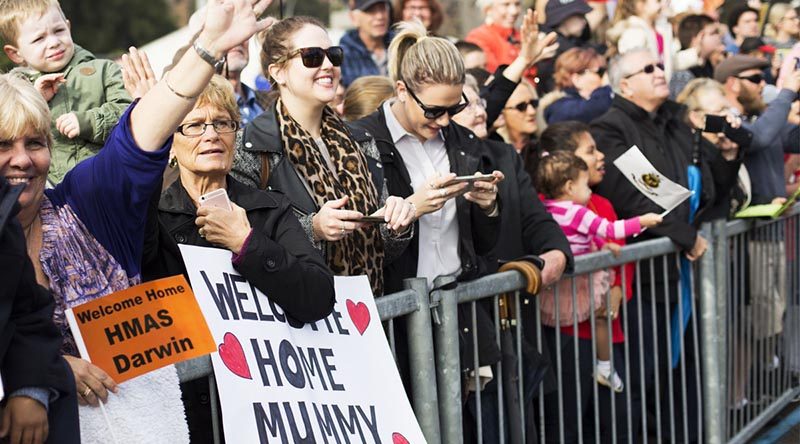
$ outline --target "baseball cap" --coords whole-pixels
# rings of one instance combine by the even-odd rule
[[[729,77],[734,77],[740,74],[741,72],[753,69],[762,69],[769,66],[769,62],[760,58],[745,55],[737,54],[726,59],[718,64],[714,71],[714,80],[724,84]]]
[[[545,9],[546,21],[545,25],[552,29],[558,26],[568,18],[574,15],[584,15],[593,9],[583,0],[549,0]]]
[[[765,43],[762,38],[758,37],[746,37],[740,46],[739,54],[749,54],[755,51],[760,51],[767,54],[771,54],[775,53],[776,49],[774,46]]]
[[[351,10],[357,10],[364,11],[368,9],[375,4],[384,3],[390,6],[391,4],[389,0],[355,0],[352,4]]]

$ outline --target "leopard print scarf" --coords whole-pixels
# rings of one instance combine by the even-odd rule
[[[349,196],[345,209],[358,211],[367,216],[379,209],[379,195],[372,181],[365,156],[354,141],[348,129],[328,106],[323,112],[321,135],[336,171],[331,172],[325,159],[311,135],[298,124],[289,114],[282,102],[278,101],[276,108],[282,141],[286,154],[300,175],[314,192],[312,197],[320,207],[329,201]],[[327,263],[335,275],[353,276],[365,274],[369,279],[375,296],[383,295],[383,270],[384,252],[382,236],[378,225],[367,225],[338,241],[325,243]]]

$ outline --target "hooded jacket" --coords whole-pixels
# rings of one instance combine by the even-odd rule
[[[111,60],[95,58],[93,54],[75,44],[75,53],[63,71],[66,82],[62,84],[49,103],[52,118],[51,129],[54,139],[51,155],[51,164],[48,179],[55,184],[60,183],[66,173],[82,160],[95,154],[100,150],[124,111],[133,102],[124,87],[120,67]],[[80,134],[71,140],[60,133],[54,123],[61,115],[75,112],[80,128]],[[44,73],[34,73],[29,77],[33,81]]]

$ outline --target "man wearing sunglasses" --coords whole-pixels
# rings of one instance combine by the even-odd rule
[[[350,18],[356,28],[346,32],[340,41],[340,46],[344,49],[345,57],[341,72],[341,82],[346,88],[357,78],[370,75],[386,76],[388,74],[387,67],[387,50],[393,34],[389,31],[391,10],[391,4],[389,0],[349,0]]]
[[[766,83],[763,74],[763,69],[769,66],[769,62],[753,56],[735,55],[723,61],[716,67],[714,78],[723,84],[726,96],[737,114],[743,118],[742,126],[753,133],[753,139],[749,148],[745,153],[744,163],[753,178],[758,179],[752,181],[752,204],[761,204],[770,203],[773,199],[785,197],[785,189],[783,167],[783,153],[800,153],[800,133],[797,126],[786,122],[793,101],[797,100],[797,93],[800,88],[800,73],[795,69],[786,77],[776,98],[766,105],[761,96]]]
[[[609,66],[609,81],[615,93],[610,110],[592,122],[591,131],[598,147],[605,155],[606,175],[594,190],[600,195],[609,199],[621,219],[649,212],[664,213],[663,209],[634,187],[613,162],[635,144],[662,177],[688,188],[688,167],[692,162],[692,130],[684,123],[684,107],[668,99],[669,91],[663,67],[647,49],[636,49],[628,52],[613,60]],[[667,381],[671,366],[664,357],[656,361],[651,352],[640,355],[641,346],[651,347],[657,339],[659,350],[666,350],[670,335],[666,332],[670,317],[679,301],[680,276],[676,254],[654,260],[653,268],[642,267],[634,278],[635,295],[628,304],[626,319],[627,324],[654,326],[640,331],[632,328],[627,334],[626,341],[631,352],[629,382],[624,389],[631,394],[630,412],[633,424],[640,425],[643,399],[653,400],[655,375],[662,381]],[[681,248],[683,255],[694,262],[704,254],[708,244],[690,221],[690,204],[687,200],[667,214],[659,227],[649,229],[629,243],[635,243],[666,236]],[[661,410],[663,415],[676,418],[676,436],[669,437],[672,442],[693,442],[699,438],[698,414],[693,410],[697,404],[696,392],[690,391],[682,405],[683,393],[673,393],[674,406],[665,401],[671,398],[662,394]],[[719,162],[719,157],[703,154],[699,165],[702,176],[701,207],[698,213],[704,211],[703,204],[716,201],[714,191],[725,174],[712,175],[711,171],[725,170],[712,162]],[[685,346],[681,360],[686,370],[687,385],[693,383],[699,361],[692,346]],[[684,336],[687,345],[691,341],[692,332],[688,329]],[[682,436],[685,428],[690,436]],[[643,389],[647,391],[646,398],[642,397]],[[681,405],[687,406],[688,412],[683,411]]]

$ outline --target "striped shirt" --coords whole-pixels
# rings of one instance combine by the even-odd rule
[[[623,239],[641,232],[642,228],[638,217],[612,222],[598,215],[584,206],[565,200],[561,201],[546,199],[544,203],[548,211],[563,230],[569,242],[574,255],[586,254],[592,250],[592,242],[598,248],[602,248],[606,239]]]

